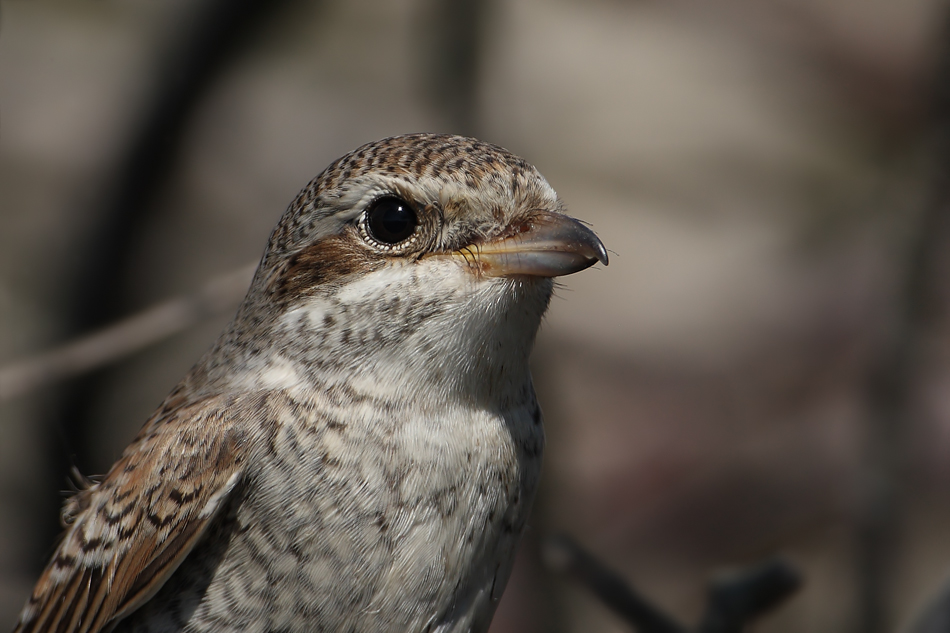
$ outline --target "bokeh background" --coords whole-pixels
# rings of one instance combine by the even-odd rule
[[[807,581],[801,592],[756,627],[761,632],[891,631],[908,624],[950,573],[950,323],[947,120],[949,4],[934,0],[283,0],[0,0],[0,370],[162,301],[193,293],[259,258],[271,227],[298,190],[334,158],[367,141],[410,131],[462,132],[505,146],[536,164],[578,217],[590,223],[611,250],[611,264],[563,280],[538,342],[534,369],[549,434],[542,492],[515,572],[491,632],[630,630],[580,586],[544,570],[537,545],[547,533],[569,532],[663,609],[690,623],[700,618],[710,575],[781,554],[801,569]],[[230,317],[239,296],[224,290],[152,338],[162,339],[93,372],[0,398],[0,627],[10,628],[51,548],[70,464],[87,474],[103,472]]]

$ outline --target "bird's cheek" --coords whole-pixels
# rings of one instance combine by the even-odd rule
[[[318,286],[333,284],[354,276],[369,273],[382,267],[385,263],[369,256],[366,249],[358,247],[348,235],[334,235],[315,242],[292,255],[285,266],[277,274],[272,281],[273,289],[276,295],[289,297],[310,294]]]

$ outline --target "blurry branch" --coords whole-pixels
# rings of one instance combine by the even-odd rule
[[[156,203],[175,171],[191,117],[217,80],[247,49],[251,40],[289,0],[204,0],[188,3],[177,21],[180,25],[172,41],[159,54],[154,72],[155,84],[152,97],[144,106],[123,153],[104,188],[93,230],[72,284],[73,296],[67,311],[77,333],[101,326],[116,318],[121,307],[122,280],[150,219],[162,213],[162,206]]]
[[[918,613],[908,629],[908,633],[945,633],[950,630],[950,581],[945,581],[933,599]]]
[[[691,629],[674,620],[652,605],[620,577],[583,549],[572,538],[562,535],[548,540],[544,547],[544,561],[551,570],[567,574],[582,584],[641,633],[687,633],[692,630],[698,633],[739,633],[754,619],[775,608],[799,588],[803,581],[797,571],[785,562],[776,560],[714,580],[709,589],[709,600],[703,620],[697,628]]]
[[[146,347],[187,329],[204,318],[222,313],[235,307],[246,292],[255,268],[254,264],[212,279],[196,292],[160,303],[91,334],[81,337],[58,348],[5,366],[0,367],[0,402],[25,394],[50,383],[82,374],[117,361]]]
[[[799,589],[803,581],[797,570],[782,560],[772,560],[750,568],[721,577],[713,582],[709,589],[709,602],[703,620],[698,629],[699,633],[738,633],[744,629],[745,625],[777,607]]]
[[[201,0],[182,4],[173,17],[176,26],[156,53],[154,67],[143,74],[152,81],[151,94],[138,113],[124,148],[102,187],[102,196],[90,211],[90,228],[76,248],[79,258],[64,286],[69,293],[60,313],[68,336],[80,336],[121,318],[127,276],[133,257],[148,234],[147,228],[164,211],[159,199],[174,175],[192,116],[221,75],[237,61],[290,0]],[[94,460],[98,448],[91,439],[96,417],[96,405],[107,384],[107,375],[97,372],[84,373],[53,395],[45,426],[48,483],[61,487],[75,466],[88,473],[102,469]],[[37,570],[46,562],[46,544],[59,533],[59,498],[51,494],[43,511],[46,534],[37,536],[34,557]]]
[[[441,111],[453,133],[472,136],[478,135],[480,123],[480,77],[490,0],[454,0],[447,2],[440,0],[426,0],[420,7],[423,37],[419,38],[419,66],[425,70],[423,78],[425,92],[436,107]]]
[[[687,629],[661,612],[636,593],[622,578],[580,547],[572,538],[562,535],[548,540],[544,546],[543,560],[551,570],[567,574],[586,587],[610,608],[620,615],[642,633],[686,633]]]
[[[870,411],[866,431],[862,504],[858,521],[859,556],[857,574],[861,599],[859,629],[863,633],[880,633],[889,629],[891,616],[889,601],[901,526],[902,496],[905,486],[905,451],[908,433],[913,422],[913,400],[915,388],[920,379],[927,332],[935,321],[943,282],[941,268],[946,262],[947,245],[950,240],[950,16],[948,12],[942,31],[931,99],[931,124],[926,138],[931,142],[932,181],[930,194],[905,246],[894,313],[866,385],[866,395]]]

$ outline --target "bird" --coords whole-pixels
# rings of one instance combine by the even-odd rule
[[[506,584],[538,483],[544,442],[542,415],[531,380],[529,357],[557,277],[609,262],[604,244],[589,227],[565,214],[565,204],[535,167],[501,147],[467,137],[424,133],[396,136],[366,144],[335,161],[301,191],[275,226],[244,301],[223,333],[158,407],[106,475],[68,499],[61,514],[65,532],[20,616],[15,633],[304,632],[483,632],[487,629]]]

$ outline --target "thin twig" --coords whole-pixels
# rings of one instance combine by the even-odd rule
[[[177,297],[153,306],[93,333],[81,337],[53,350],[0,367],[0,402],[29,393],[42,386],[90,371],[117,361],[146,347],[183,331],[207,317],[219,314],[235,307],[246,291],[257,264],[253,264],[212,279],[193,294]]]
[[[748,623],[777,606],[800,588],[802,580],[798,572],[786,562],[774,560],[755,567],[722,577],[711,584],[706,614],[696,632],[701,633],[740,633]],[[608,568],[569,537],[562,535],[548,540],[544,547],[544,561],[551,570],[567,574],[582,584],[641,633],[686,633],[691,630],[654,606],[616,573]]]

